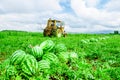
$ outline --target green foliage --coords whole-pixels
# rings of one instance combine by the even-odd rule
[[[5,60],[1,63],[0,64],[0,71],[5,69],[7,65],[8,67],[10,64],[10,58],[9,58]]]
[[[59,38],[55,37],[53,38],[45,37],[40,33],[31,32],[11,31],[2,31],[4,32],[0,32],[0,80],[119,80],[120,78],[120,46],[119,40],[120,42],[120,37],[119,35],[101,34],[68,34],[68,36],[64,38],[64,37]],[[30,48],[30,46],[34,46],[35,47]],[[41,46],[42,50],[38,47]],[[31,54],[32,50],[33,48],[33,54],[32,52]]]

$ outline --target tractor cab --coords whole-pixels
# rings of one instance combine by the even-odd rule
[[[61,37],[63,35],[64,35],[65,30],[64,32],[63,22],[58,20],[53,20],[49,19],[47,23],[46,29],[45,27],[43,34],[45,35],[43,36],[54,36]]]
[[[52,27],[50,28],[56,29],[62,27],[63,25],[62,21],[57,20],[53,20],[49,19],[47,25],[47,27]]]

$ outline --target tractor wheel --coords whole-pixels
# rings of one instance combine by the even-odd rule
[[[45,29],[43,33],[44,37],[46,37]]]
[[[45,29],[43,33],[44,37],[49,36],[51,36],[51,30],[49,29]]]
[[[62,33],[60,29],[57,29],[56,34],[57,37],[61,37],[62,35]]]

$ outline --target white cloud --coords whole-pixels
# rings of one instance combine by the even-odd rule
[[[81,18],[81,16],[83,20],[90,23],[87,24],[84,22],[86,25],[90,25],[91,23],[92,26],[96,25],[108,25],[106,26],[111,25],[113,26],[113,27],[119,24],[120,24],[120,12],[108,12],[108,11],[104,9],[100,10],[102,9],[98,9],[95,7],[87,7],[85,3],[86,3],[85,0],[71,0],[71,4],[72,8],[74,11],[78,16],[79,17]],[[87,26],[90,27],[91,27],[91,26]]]
[[[107,11],[114,12],[112,11],[120,12],[120,0],[112,0],[108,2],[109,3],[105,5],[104,7]]]
[[[17,12],[15,13],[30,13],[28,12],[32,13],[37,12],[48,11],[52,11],[50,10],[55,11],[63,10],[62,9],[60,5],[59,6],[59,1],[57,0],[35,0],[37,1],[31,0],[2,0],[0,3],[0,5],[4,8],[4,12],[5,12],[9,13],[8,12],[13,13]]]
[[[0,26],[0,30],[16,30],[27,31],[31,31],[32,32],[33,31],[42,32],[42,28],[41,25],[37,24],[32,24],[34,23],[28,24],[23,24],[16,22],[17,23],[13,22],[4,22],[6,23],[3,22]]]
[[[48,17],[52,17],[54,16],[54,12],[57,12],[62,10],[61,6],[59,5],[59,1],[57,0],[35,0],[37,1],[31,0],[1,0],[0,5],[0,30],[10,29],[19,30],[36,31],[41,31],[43,28],[43,24],[45,27],[46,22],[48,18]]]
[[[32,0],[2,0],[0,4],[3,8],[5,13],[9,13],[7,12],[12,13],[16,13],[14,12],[18,13],[27,12],[31,12],[31,9],[32,11],[34,7],[32,6],[34,6],[32,2]]]
[[[87,7],[84,0],[71,0],[71,6],[72,8],[78,16],[85,18],[91,18],[95,19],[99,17],[100,13],[99,12],[96,8],[92,7]],[[94,14],[95,14],[95,15],[94,16]]]
[[[1,0],[0,5],[0,30],[9,29],[19,30],[34,31],[42,31],[43,29],[46,25],[47,21],[49,18],[61,20],[65,22],[66,26],[65,28],[67,32],[95,32],[106,31],[110,30],[111,31],[116,30],[120,30],[120,11],[119,0],[110,0],[108,4],[107,2],[102,9],[97,9],[98,5],[100,5],[100,0]],[[71,6],[70,6],[74,12],[70,13],[66,11],[62,10],[64,9],[60,4],[61,1],[65,3],[69,2]],[[65,5],[64,3],[63,5]],[[114,5],[116,6],[113,6]]]
[[[85,0],[85,5],[86,3],[87,7],[96,7],[100,2],[100,0]]]
[[[62,10],[61,6],[59,4],[59,0],[39,0],[35,1],[35,2],[37,6],[34,8],[38,8],[38,10],[45,10],[49,11],[52,10],[53,12],[53,10],[57,11]]]

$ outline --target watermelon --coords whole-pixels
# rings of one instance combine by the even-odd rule
[[[98,40],[99,39],[92,38],[91,37],[90,42],[97,42]]]
[[[15,76],[17,74],[17,70],[16,69],[13,65],[10,65],[6,67],[6,69],[5,73],[7,78],[10,78],[10,76]]]
[[[9,80],[9,75],[8,74],[12,75],[10,74],[13,74],[8,72],[10,71],[6,70],[10,67],[10,58],[9,58],[5,60],[0,63],[0,80],[6,80],[8,78]]]
[[[32,48],[32,50],[31,54],[36,58],[41,58],[42,54],[43,56],[43,51],[41,47],[37,46],[36,46]]]
[[[49,69],[50,67],[50,62],[46,60],[42,60],[38,62],[39,68],[41,70],[45,69]]]
[[[42,59],[45,60],[49,61],[51,63],[58,63],[59,61],[57,56],[53,53],[47,53],[43,55]]]
[[[89,44],[90,40],[88,39],[85,39]]]
[[[86,40],[80,40],[82,41],[80,42],[85,44],[89,42]]]
[[[78,59],[78,57],[77,53],[73,52],[70,52],[69,55],[69,57],[74,59]]]
[[[66,48],[65,44],[60,43],[56,45],[55,48],[55,52],[57,53],[62,52],[66,52],[67,50],[67,46]]]
[[[48,51],[52,50],[55,44],[54,43],[52,40],[47,40],[43,42],[40,44],[40,46],[43,50],[44,51]]]
[[[77,53],[73,52],[70,52],[69,54],[69,58],[71,62],[75,62],[78,61],[78,57]]]
[[[37,61],[34,56],[33,56],[29,54],[28,53],[25,57],[25,59],[23,63],[22,64],[22,71],[27,74],[29,75],[33,75],[37,73],[38,69],[38,65]]]
[[[66,63],[69,61],[69,52],[62,52],[56,55],[58,56],[58,57],[61,62]]]
[[[14,52],[10,58],[10,63],[14,65],[18,65],[21,64],[25,57],[26,53],[25,52],[21,50],[18,50]]]

